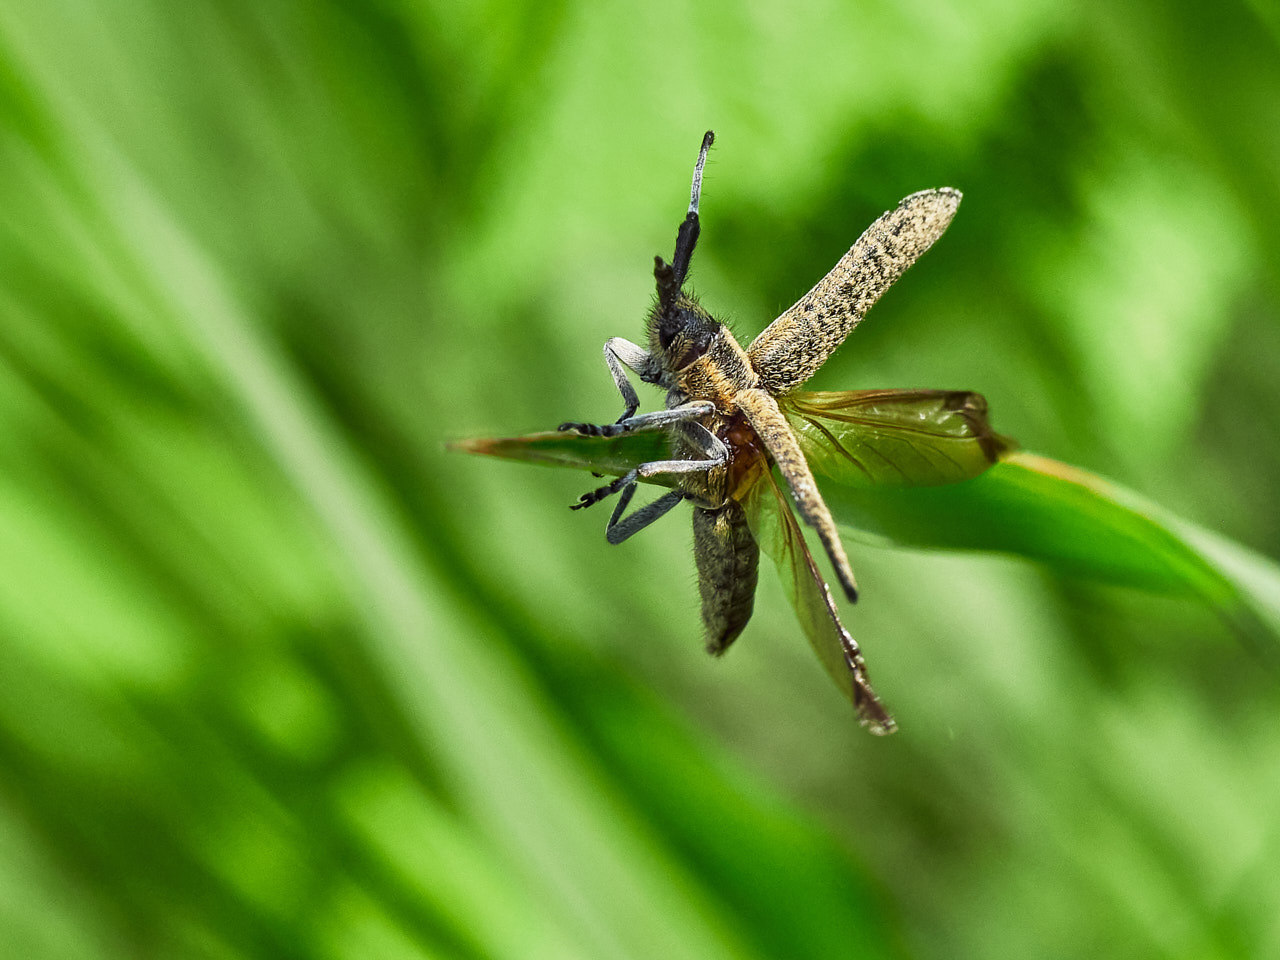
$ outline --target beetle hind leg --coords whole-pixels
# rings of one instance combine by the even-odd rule
[[[618,545],[662,517],[686,497],[682,491],[674,490],[669,492],[624,518],[622,516],[636,489],[636,484],[625,489],[606,528],[606,539],[610,544]]]

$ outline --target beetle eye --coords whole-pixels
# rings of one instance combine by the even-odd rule
[[[705,354],[710,347],[713,337],[713,332],[701,326],[684,329],[684,340],[680,356],[672,358],[676,369],[683,369],[693,363]]]
[[[655,311],[652,321],[655,327],[654,334],[657,349],[662,353],[668,369],[679,371],[706,353],[715,335],[718,325],[695,308],[683,304],[666,310]]]
[[[700,338],[689,344],[680,357],[676,360],[675,365],[677,369],[683,369],[688,366],[701,357],[706,353],[710,343]]]

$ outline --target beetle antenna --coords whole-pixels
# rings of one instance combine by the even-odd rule
[[[700,233],[699,208],[703,172],[708,152],[714,141],[714,132],[709,130],[704,135],[692,178],[691,197],[686,217],[679,227],[672,267],[677,287],[681,286],[687,274],[691,258]]]
[[[698,213],[703,172],[709,149],[714,142],[714,131],[707,131],[704,135],[698,159],[696,163],[692,181],[690,204],[687,213],[696,217]]]
[[[664,313],[673,306],[680,292],[680,285],[675,276],[673,266],[667,263],[659,256],[655,256],[655,263],[654,274],[657,285],[659,303]]]

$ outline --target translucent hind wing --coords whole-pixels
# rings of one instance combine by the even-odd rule
[[[817,486],[802,449],[776,399],[758,388],[736,393],[735,401],[776,464],[792,495],[797,509],[805,523],[815,529],[832,564],[838,580],[850,602],[856,602],[858,594],[853,573],[833,518]]]
[[[870,685],[860,649],[841,622],[830,591],[821,576],[795,519],[771,472],[766,472],[746,493],[742,502],[753,537],[763,551],[773,559],[802,629],[826,671],[851,700],[861,724],[877,735],[893,733],[896,724]]]
[[[795,392],[777,401],[813,473],[847,486],[936,486],[959,482],[981,474],[1014,444],[994,431],[989,424],[986,401],[980,394],[964,391],[922,390],[876,390],[837,392]]]

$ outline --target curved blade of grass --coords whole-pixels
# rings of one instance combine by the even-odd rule
[[[1212,604],[1246,637],[1275,651],[1280,633],[1280,571],[1272,561],[1180,519],[1129,490],[1078,468],[1031,453],[1011,453],[981,476],[952,486],[870,490],[828,483],[822,489],[838,523],[877,534],[901,546],[1008,553],[1040,561],[1066,574],[1170,594],[1192,594]]]
[[[824,469],[824,460],[811,461],[822,481],[822,492],[837,522],[908,547],[1001,552],[1035,559],[1069,575],[1171,594],[1192,594],[1210,603],[1247,636],[1274,648],[1280,635],[1280,571],[1272,561],[1176,517],[1133,492],[1079,468],[1030,453],[1014,451],[980,475],[959,483],[911,487],[850,483],[847,469]],[[515,438],[455,442],[452,449],[535,463],[587,469],[618,476],[643,461],[662,458],[666,440],[660,433],[603,439],[554,432]]]
[[[1039,560],[1074,575],[1168,592],[1185,591],[1188,587],[1211,598],[1221,599],[1222,577],[1202,556],[1171,531],[1160,510],[1133,493],[1085,471],[1033,454],[1013,453],[979,477],[949,486],[864,490],[827,482],[822,489],[839,523],[880,535],[902,546],[1003,552]]]

